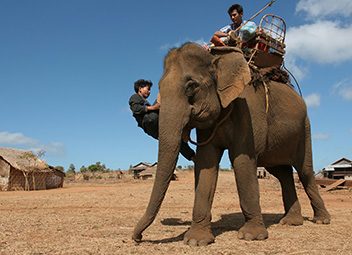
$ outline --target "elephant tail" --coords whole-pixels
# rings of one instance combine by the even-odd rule
[[[313,169],[312,152],[311,132],[311,127],[309,118],[306,115],[305,122],[305,132],[304,151],[304,155],[303,164],[304,168],[309,169]]]

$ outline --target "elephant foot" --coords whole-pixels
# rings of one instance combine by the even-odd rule
[[[192,227],[185,233],[184,238],[184,244],[192,246],[205,246],[214,242],[215,240],[215,238],[211,231],[210,227],[202,228]]]
[[[313,217],[312,221],[317,224],[330,224],[331,218],[329,213],[325,210],[319,213],[315,213],[314,217]]]
[[[268,238],[268,232],[264,225],[262,224],[257,224],[249,222],[246,222],[244,226],[240,229],[238,233],[238,237],[239,239],[243,239],[248,241],[255,240],[263,240]]]
[[[287,214],[280,220],[280,224],[285,225],[296,226],[303,225],[304,218],[303,217],[301,214]]]

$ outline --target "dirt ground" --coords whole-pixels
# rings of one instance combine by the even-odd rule
[[[183,244],[183,235],[190,225],[193,202],[193,172],[182,172],[178,174],[179,180],[172,182],[158,216],[155,221],[144,233],[144,242],[137,245],[130,240],[134,226],[145,211],[154,180],[136,180],[124,178],[113,183],[67,183],[62,189],[25,192],[0,192],[0,254],[156,254],[210,254],[214,255],[235,254],[352,254],[352,191],[347,189],[321,193],[332,218],[331,225],[318,225],[308,221],[312,214],[309,201],[299,184],[297,188],[302,208],[303,216],[307,218],[302,226],[295,227],[280,225],[279,220],[283,212],[280,187],[274,178],[259,180],[261,192],[261,205],[265,222],[269,232],[269,238],[264,241],[245,241],[237,239],[237,233],[244,221],[240,210],[233,173],[221,171],[213,207],[213,231],[216,237],[216,242],[206,247],[190,247]]]

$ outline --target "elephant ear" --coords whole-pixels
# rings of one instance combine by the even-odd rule
[[[215,52],[216,56],[213,62],[215,66],[217,78],[217,90],[221,103],[222,107],[225,108],[234,100],[241,94],[245,87],[251,80],[250,70],[248,65],[243,55],[242,51],[236,48],[220,47],[224,49],[219,49]]]

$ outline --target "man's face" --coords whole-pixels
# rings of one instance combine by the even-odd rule
[[[242,14],[243,16],[242,12],[241,14],[238,13],[236,9],[234,9],[231,14],[230,17],[233,23],[237,25],[240,25],[242,22]]]
[[[146,85],[148,86],[140,87],[138,93],[144,98],[148,98],[150,94],[150,86]]]

